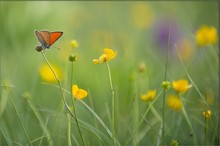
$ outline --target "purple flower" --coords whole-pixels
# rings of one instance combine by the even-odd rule
[[[174,19],[170,18],[164,18],[161,20],[159,20],[155,26],[154,35],[155,46],[160,48],[162,52],[166,52],[166,50],[168,47],[168,41],[169,43],[169,48],[171,53],[174,53],[175,48],[175,44],[182,38],[182,34],[180,25],[178,25],[176,21]]]

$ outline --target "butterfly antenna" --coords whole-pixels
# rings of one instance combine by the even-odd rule
[[[60,50],[61,50],[59,47],[53,46],[55,49]]]

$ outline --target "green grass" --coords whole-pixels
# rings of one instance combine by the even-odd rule
[[[218,43],[201,47],[197,44],[195,35],[198,28],[203,25],[213,26],[218,29],[218,7],[217,2],[152,2],[134,2],[130,1],[120,2],[112,1],[98,2],[78,1],[74,2],[68,1],[44,2],[0,1],[0,35],[1,73],[0,122],[0,145],[39,145],[84,145],[88,146],[99,145],[130,145],[140,146],[147,145],[172,145],[177,141],[179,145],[219,145],[218,114],[219,92],[218,75]],[[188,91],[179,95],[184,107],[181,111],[174,111],[167,106],[167,96],[176,93],[172,87],[165,92],[161,86],[162,82],[166,80],[170,82],[185,78],[192,86]],[[52,31],[64,31],[63,36],[53,45],[42,53],[36,51],[35,46],[39,44],[34,35],[34,29],[40,30],[45,29]],[[49,64],[57,65],[62,74],[62,78],[58,77],[56,81],[52,83],[42,79],[39,72],[41,65],[47,64],[45,57]],[[92,60],[99,57],[106,47],[118,52],[116,58],[106,63],[93,64]],[[76,84],[88,92],[88,96],[82,100],[72,100],[71,85]],[[169,19],[170,31],[170,39],[162,39],[157,37],[160,25],[165,27]],[[141,100],[141,95],[152,89],[157,89],[157,94],[154,100],[147,103]],[[211,118],[205,120],[202,114],[207,109],[211,110],[212,114]],[[73,49],[70,44],[70,40],[75,40],[79,43],[79,47]],[[70,62],[68,59],[71,53],[77,56],[76,62]],[[189,56],[183,55],[188,52]]]

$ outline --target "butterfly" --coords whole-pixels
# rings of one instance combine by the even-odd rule
[[[37,45],[35,49],[40,52],[41,51],[44,49],[49,49],[51,45],[53,45],[63,34],[63,32],[59,31],[50,32],[46,30],[40,30],[42,31],[35,30],[34,33],[36,37],[40,44],[41,45]]]

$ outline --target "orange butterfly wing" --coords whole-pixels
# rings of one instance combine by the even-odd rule
[[[41,31],[35,30],[34,32],[36,37],[40,43],[40,46],[44,48],[44,49],[48,47],[49,43],[49,32],[46,32],[46,31],[42,33]],[[45,41],[48,40],[47,42]]]
[[[40,33],[44,40],[46,44],[46,46],[48,49],[50,45],[49,41],[50,43],[50,32],[45,30],[41,31],[40,32]]]
[[[62,36],[63,32],[56,31],[58,32],[50,32],[49,39],[49,46],[51,46],[53,44]]]

